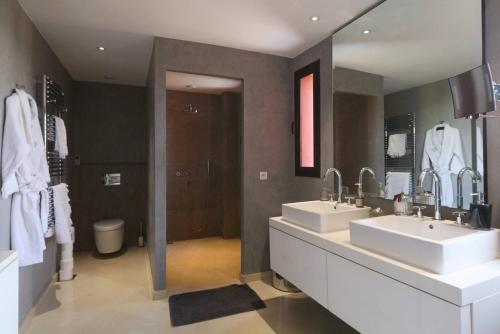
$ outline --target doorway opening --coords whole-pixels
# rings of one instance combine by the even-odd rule
[[[241,241],[240,237],[241,215],[241,164],[242,80],[172,71],[166,71],[167,170],[167,286],[170,294],[204,289],[238,283],[241,270]]]

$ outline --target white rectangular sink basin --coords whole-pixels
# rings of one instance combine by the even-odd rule
[[[429,218],[420,219],[412,217],[390,215],[380,217],[356,220],[350,223],[350,238],[353,245],[369,250],[417,267],[439,274],[445,274],[464,269],[468,267],[490,261],[496,258],[498,253],[499,235],[500,230],[493,229],[488,231],[474,230],[455,225],[450,221],[435,221]]]
[[[305,202],[282,204],[282,216],[284,220],[299,226],[322,233],[349,229],[349,222],[352,220],[369,217],[369,213],[372,208],[367,207],[363,208],[357,208],[353,205],[349,205],[345,203],[340,203],[335,207],[332,202],[326,201],[311,201]]]

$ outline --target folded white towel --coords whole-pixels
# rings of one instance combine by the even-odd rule
[[[386,193],[386,198],[392,200],[395,195],[402,193],[409,194],[410,188],[410,172],[387,172],[386,179],[386,185],[385,189]]]
[[[55,116],[56,133],[55,150],[59,152],[59,156],[61,159],[65,159],[68,154],[68,150],[67,139],[66,129],[64,121],[60,118]]]
[[[388,155],[392,158],[397,158],[406,155],[406,144],[407,136],[406,132],[401,134],[395,134],[389,135],[388,142],[388,146],[387,155]]]
[[[72,242],[71,225],[72,227],[70,200],[69,200],[67,184],[62,183],[52,187],[54,194],[54,205],[55,227],[56,240],[58,244],[63,244],[67,243]]]

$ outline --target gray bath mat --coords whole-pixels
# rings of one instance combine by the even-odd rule
[[[236,314],[266,308],[265,304],[251,288],[247,284],[239,285],[235,284],[226,287],[180,294],[169,297],[170,314],[172,326],[180,326]]]

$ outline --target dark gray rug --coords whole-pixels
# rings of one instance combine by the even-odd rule
[[[236,284],[225,287],[174,295],[169,298],[169,302],[171,322],[172,326],[181,326],[231,315],[260,309],[265,308],[265,304],[251,288],[247,284],[239,285]]]

